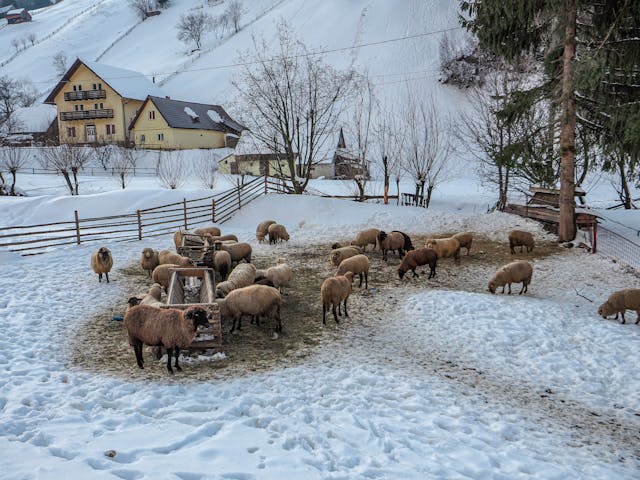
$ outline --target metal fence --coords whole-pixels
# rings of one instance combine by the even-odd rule
[[[640,243],[635,242],[598,224],[597,233],[597,252],[611,257],[635,269],[640,271]]]

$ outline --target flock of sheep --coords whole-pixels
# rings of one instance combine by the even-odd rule
[[[249,243],[239,242],[235,235],[222,235],[219,228],[212,226],[187,232],[179,231],[174,234],[175,250],[180,251],[186,235],[207,240],[210,245],[215,245],[212,257],[198,263],[214,269],[217,279],[215,301],[220,309],[221,319],[232,324],[231,332],[241,329],[242,316],[249,316],[253,324],[267,319],[274,327],[274,339],[282,330],[281,316],[282,294],[293,278],[293,271],[284,259],[278,259],[277,264],[261,271],[251,263],[252,249]],[[435,277],[438,259],[451,258],[458,264],[462,248],[468,256],[474,239],[470,232],[459,233],[449,238],[428,238],[422,248],[414,248],[410,237],[405,233],[397,231],[387,232],[373,228],[361,231],[348,245],[333,243],[329,258],[330,264],[337,269],[335,275],[324,280],[320,288],[324,325],[327,312],[331,310],[335,322],[339,324],[338,315],[348,317],[347,301],[351,293],[354,278],[359,277],[359,287],[367,288],[370,265],[366,250],[369,245],[381,252],[383,261],[387,261],[389,252],[396,252],[400,261],[397,271],[400,279],[409,271],[417,278],[416,267],[429,265],[429,278]],[[154,282],[147,293],[129,298],[124,323],[139,367],[143,369],[142,344],[167,348],[167,370],[172,374],[171,359],[175,355],[175,369],[180,370],[178,359],[180,349],[187,349],[193,341],[199,326],[209,326],[209,313],[203,308],[196,306],[184,310],[169,308],[162,301],[162,292],[168,291],[172,268],[195,267],[195,262],[190,258],[168,250],[155,251],[150,248],[144,248],[139,263]],[[511,294],[511,283],[523,283],[519,294],[526,293],[534,271],[530,262],[518,260],[500,267],[488,281],[488,290],[494,294],[499,287]],[[640,289],[628,289],[613,293],[597,312],[605,318],[613,314],[622,314],[622,323],[625,323],[624,311],[628,309],[637,311],[640,323]],[[262,243],[267,236],[270,244],[289,240],[289,235],[285,227],[272,220],[260,222],[256,230],[256,240]],[[108,247],[101,247],[92,254],[91,264],[101,283],[103,273],[109,283],[108,274],[113,265],[113,259]],[[530,253],[535,243],[531,233],[513,229],[508,236],[510,251],[513,255],[517,247]]]

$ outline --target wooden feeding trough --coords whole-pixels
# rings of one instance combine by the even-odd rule
[[[182,240],[180,247],[177,248],[177,252],[181,255],[189,258],[198,264],[203,261],[203,260],[214,247],[209,242],[208,237],[189,233],[183,233]]]
[[[198,336],[190,346],[190,350],[199,350],[212,349],[218,352],[222,352],[222,338],[221,319],[219,307],[215,301],[215,284],[213,270],[209,268],[170,268],[171,274],[170,285],[168,291],[166,308],[173,308],[184,309],[195,306],[204,307],[209,313],[211,326],[207,329],[198,331]],[[191,302],[189,297],[193,297],[197,301]]]

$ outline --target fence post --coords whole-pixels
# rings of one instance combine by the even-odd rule
[[[138,240],[142,240],[142,230],[141,213],[139,209],[137,211],[138,230]]]
[[[187,203],[186,198],[183,198],[183,207],[184,225],[184,229],[187,230],[188,230],[187,211]]]
[[[79,215],[77,210],[74,210],[75,224],[76,228],[76,232],[77,244],[80,245],[81,243],[80,228],[79,219]]]
[[[212,198],[212,223],[215,223],[215,198]]]
[[[240,180],[237,180],[237,189],[238,205],[238,209],[241,209],[241,189]]]

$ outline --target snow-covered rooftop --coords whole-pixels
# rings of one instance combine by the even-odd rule
[[[39,104],[34,106],[17,109],[13,114],[13,127],[11,133],[23,133],[27,132],[31,133],[42,132],[46,132],[50,125],[55,119],[58,111],[54,105],[44,104]]]
[[[82,59],[83,63],[107,83],[117,92],[123,97],[139,100],[144,100],[149,95],[154,96],[165,97],[166,95],[162,89],[151,81],[142,73],[122,68]]]

